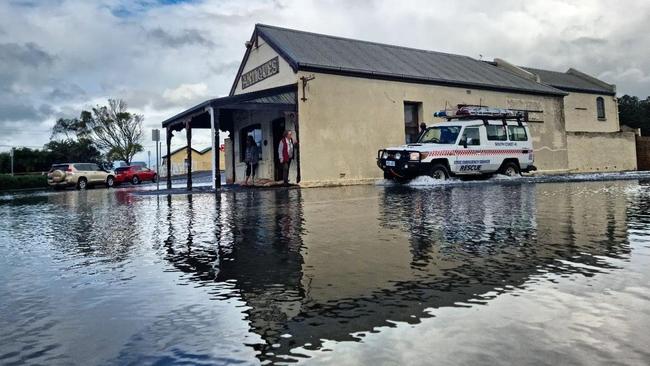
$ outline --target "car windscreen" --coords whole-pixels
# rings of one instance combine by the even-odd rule
[[[423,143],[453,144],[455,143],[459,134],[461,130],[461,126],[435,126],[427,129],[421,136],[418,142]]]
[[[58,164],[56,165],[52,165],[50,172],[52,172],[56,170],[60,170],[65,172],[68,168],[68,164]]]

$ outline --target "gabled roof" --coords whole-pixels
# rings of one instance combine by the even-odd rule
[[[593,93],[600,94],[615,95],[616,91],[615,86],[607,84],[595,78],[572,69],[570,69],[566,72],[560,72],[548,70],[526,67],[521,67],[525,70],[534,74],[538,75],[542,83],[547,84],[559,89],[567,91]]]
[[[254,33],[262,38],[291,65],[294,71],[300,70],[340,74],[363,77],[454,86],[549,95],[567,95],[563,91],[519,76],[490,64],[465,56],[370,42],[257,24]]]

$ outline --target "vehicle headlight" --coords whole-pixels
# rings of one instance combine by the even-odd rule
[[[399,160],[401,157],[401,155],[398,151],[394,156],[396,160]]]
[[[381,155],[382,160],[383,159],[387,159],[389,155],[387,151],[383,151]]]
[[[409,155],[409,160],[413,161],[417,161],[420,160],[420,153],[418,152],[411,152]]]

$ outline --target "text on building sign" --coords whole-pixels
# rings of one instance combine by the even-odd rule
[[[253,69],[247,72],[241,76],[242,89],[249,87],[265,79],[278,73],[279,71],[279,60],[277,56],[276,57]]]

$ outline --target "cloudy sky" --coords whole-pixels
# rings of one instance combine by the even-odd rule
[[[574,67],[618,86],[619,95],[650,96],[650,2],[644,1],[477,1],[341,1],[277,0],[273,1],[175,0],[1,0],[0,5],[0,145],[40,147],[48,141],[51,127],[57,118],[78,116],[80,111],[111,98],[124,98],[131,110],[145,115],[146,149],[152,148],[149,129],[159,127],[162,120],[203,100],[227,94],[244,51],[244,43],[250,36],[256,22],[341,36],[467,55],[484,59],[503,58],[513,63],[562,71]],[[210,144],[208,135],[196,134],[198,148]]]

